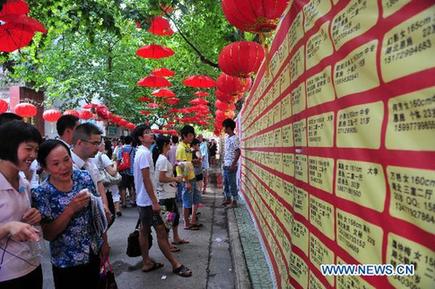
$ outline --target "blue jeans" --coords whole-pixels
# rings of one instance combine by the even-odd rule
[[[230,167],[226,166],[223,167],[224,183],[224,193],[226,200],[231,200],[232,196],[233,200],[238,200],[238,190],[237,186],[236,177],[237,170],[231,171],[230,172]]]
[[[183,182],[182,194],[182,198],[183,208],[192,208],[193,205],[197,205],[201,202],[201,198],[200,193],[197,189],[195,181],[190,181],[192,186],[191,190],[187,190],[187,189],[184,183]]]

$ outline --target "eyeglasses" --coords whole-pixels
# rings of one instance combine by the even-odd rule
[[[99,141],[90,142],[90,141],[82,139],[82,141],[93,145],[95,146],[99,146],[102,142],[101,140]]]

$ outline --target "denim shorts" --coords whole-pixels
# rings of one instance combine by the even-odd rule
[[[191,182],[192,186],[192,188],[191,190],[187,190],[184,183],[182,193],[183,208],[192,208],[192,205],[196,205],[200,203],[201,201],[201,197],[200,193],[197,189],[196,186],[196,182]]]

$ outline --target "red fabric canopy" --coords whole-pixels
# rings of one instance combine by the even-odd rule
[[[158,59],[172,56],[175,53],[172,49],[162,46],[154,44],[150,44],[152,45],[147,45],[140,48],[136,51],[136,54],[140,57],[145,58]]]
[[[194,75],[186,78],[183,82],[183,83],[185,86],[201,88],[209,88],[214,87],[216,86],[216,82],[210,77],[205,75]]]
[[[137,85],[139,86],[148,87],[163,87],[172,86],[172,84],[166,79],[165,78],[151,75],[152,76],[149,76],[145,77],[138,81]]]
[[[29,13],[29,9],[28,5],[25,1],[21,0],[8,0],[3,4],[2,9],[0,12],[0,19],[4,16],[13,15],[28,14]]]
[[[151,94],[158,97],[175,97],[176,95],[172,90],[164,88],[160,88],[162,89],[158,89],[152,92]]]
[[[209,102],[208,101],[201,98],[196,98],[188,102],[191,104],[194,105],[207,105]]]
[[[174,34],[174,32],[171,28],[169,23],[168,20],[160,16],[157,16],[152,19],[151,24],[148,30],[148,32],[149,32],[155,35],[162,36],[170,36]]]
[[[196,96],[201,97],[205,97],[209,96],[209,93],[205,91],[198,91],[194,93]]]
[[[159,68],[152,70],[151,74],[156,76],[165,77],[171,77],[175,75],[175,72],[167,68],[162,67],[164,68]]]

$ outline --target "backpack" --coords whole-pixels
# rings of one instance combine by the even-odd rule
[[[118,166],[118,170],[119,172],[124,171],[130,168],[131,164],[130,155],[133,149],[132,147],[129,153],[124,151],[122,152],[122,156],[120,162]]]

